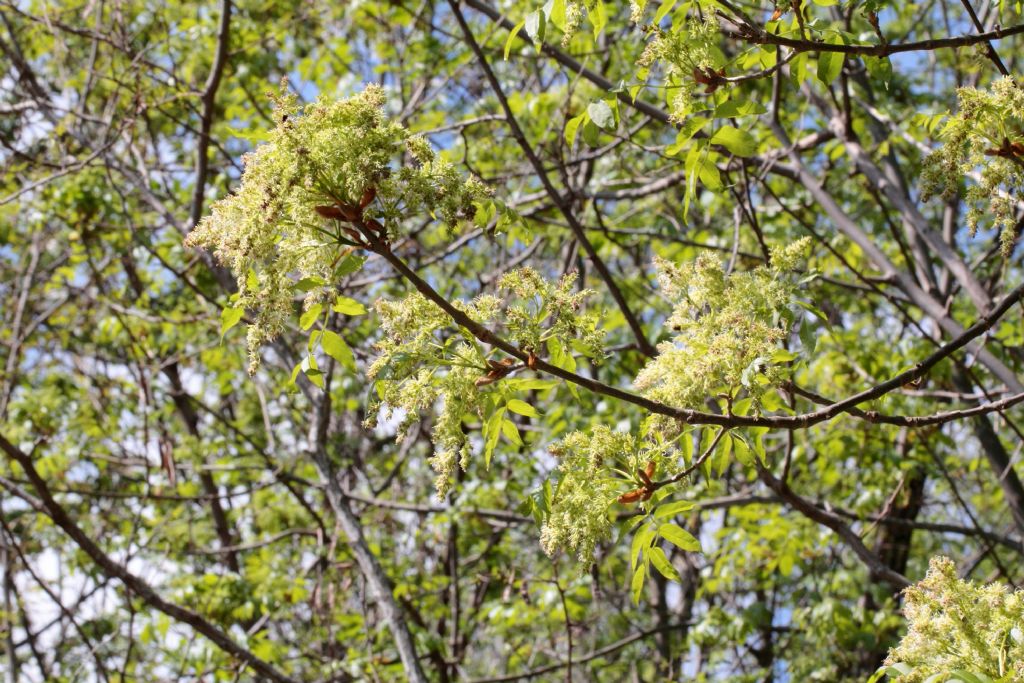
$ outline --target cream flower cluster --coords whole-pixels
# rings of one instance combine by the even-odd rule
[[[1003,584],[980,585],[959,579],[954,562],[947,558],[935,557],[924,580],[906,590],[904,613],[908,621],[908,633],[897,646],[890,651],[886,664],[902,674],[895,676],[894,683],[922,683],[926,681],[971,680],[958,672],[987,677],[982,679],[1007,683],[1024,683],[1024,591],[1012,592]]]
[[[262,145],[244,158],[245,168],[238,190],[217,203],[186,239],[186,245],[211,249],[220,261],[231,268],[237,278],[239,297],[236,306],[251,310],[255,319],[249,330],[249,349],[255,368],[260,344],[279,335],[292,315],[296,281],[303,281],[307,306],[329,295],[335,273],[351,245],[340,221],[329,215],[340,207],[360,206],[366,220],[379,224],[393,237],[404,219],[433,215],[450,226],[475,215],[475,201],[487,197],[487,190],[477,179],[463,177],[453,165],[438,157],[425,139],[413,135],[384,113],[385,94],[382,88],[373,84],[355,96],[334,101],[324,98],[300,107],[295,96],[286,92],[275,99],[275,118],[279,122]]]

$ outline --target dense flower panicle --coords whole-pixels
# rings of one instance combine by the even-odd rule
[[[659,344],[659,354],[642,369],[635,380],[635,387],[647,397],[681,408],[700,408],[708,398],[724,391],[733,396],[742,388],[755,401],[783,378],[783,369],[771,362],[773,354],[788,334],[786,314],[793,300],[795,285],[788,273],[794,268],[808,241],[801,240],[772,254],[772,264],[749,272],[727,275],[717,257],[705,254],[689,265],[679,266],[658,258],[659,281],[666,295],[677,303],[666,324],[675,332],[672,340]]]
[[[632,434],[613,431],[605,426],[599,426],[588,432],[575,431],[549,449],[559,460],[558,473],[559,481],[553,494],[550,509],[541,530],[541,545],[549,555],[565,548],[575,552],[582,563],[590,565],[597,544],[610,537],[613,525],[610,509],[622,491],[622,481],[611,476],[611,468],[616,466],[629,470],[639,469],[650,459],[657,456],[640,448],[636,438]]]
[[[694,96],[700,77],[706,84],[715,72],[717,43],[720,37],[720,29],[713,13],[709,12],[702,18],[685,18],[682,24],[667,30],[656,27],[649,29],[652,36],[636,64],[645,72],[658,62],[663,65],[666,81],[678,89],[670,105],[672,119],[681,121],[692,112]],[[642,12],[642,8],[634,4],[633,12]]]
[[[908,621],[908,633],[897,646],[890,651],[886,664],[908,672],[894,678],[894,683],[920,683],[933,680],[941,680],[958,671],[987,675],[990,679],[1011,683],[1024,683],[1024,591],[1012,592],[1003,584],[980,585],[959,579],[954,563],[946,557],[932,558],[926,578],[906,591],[904,613]]]
[[[402,417],[397,429],[399,442],[407,438],[422,412],[439,404],[439,412],[431,434],[436,452],[429,462],[437,473],[436,488],[440,498],[449,490],[457,462],[465,467],[470,455],[469,442],[461,424],[465,415],[481,416],[485,399],[474,385],[481,361],[475,348],[462,341],[446,344],[440,333],[448,324],[447,314],[417,292],[400,301],[378,301],[375,307],[385,336],[377,344],[378,356],[367,371],[369,380],[375,380],[380,404],[369,407],[371,416],[380,411],[386,420],[400,410]],[[458,301],[453,304],[481,323],[488,323],[497,311],[491,297],[481,297],[481,306]],[[375,417],[368,421],[368,427],[376,421]]]
[[[292,313],[293,279],[311,279],[324,284],[306,291],[307,305],[328,295],[334,270],[344,247],[337,222],[318,213],[315,207],[340,204],[357,205],[366,203],[365,216],[381,222],[392,236],[405,218],[433,214],[450,226],[475,214],[474,202],[486,196],[487,190],[476,178],[465,179],[453,165],[437,157],[426,140],[413,135],[384,113],[385,95],[382,88],[371,84],[360,94],[333,102],[324,98],[300,107],[295,96],[287,93],[275,99],[275,118],[279,121],[266,142],[245,157],[245,170],[237,192],[213,204],[210,214],[199,223],[186,240],[187,245],[208,248],[237,275],[240,306],[253,310],[255,319],[249,330],[249,349],[255,363],[259,345],[279,334]]]
[[[563,47],[568,45],[573,35],[579,30],[582,25],[587,12],[593,11],[596,4],[593,0],[568,0],[565,4],[565,11],[564,34],[562,41]]]
[[[1024,89],[1012,78],[1008,76],[996,80],[988,90],[965,87],[958,90],[959,112],[951,116],[941,134],[943,144],[925,159],[921,180],[922,198],[938,196],[951,201],[959,191],[961,181],[966,174],[977,171],[979,180],[968,187],[965,199],[969,206],[967,221],[972,237],[986,217],[991,216],[991,226],[998,230],[1003,254],[1009,256],[1015,240],[1015,204],[1024,186]]]

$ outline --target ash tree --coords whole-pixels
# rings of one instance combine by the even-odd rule
[[[219,3],[0,1],[0,298],[0,563],[2,667],[9,681],[769,681],[1024,682],[1024,486],[1020,478],[1024,272],[1017,240],[1024,221],[1024,18],[1015,2],[845,0],[647,2],[430,0],[322,4],[223,0]]]

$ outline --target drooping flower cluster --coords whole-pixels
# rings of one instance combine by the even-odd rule
[[[588,432],[576,431],[550,447],[549,451],[559,459],[558,475],[559,481],[553,493],[548,512],[541,531],[541,546],[550,555],[564,548],[574,551],[582,563],[588,565],[592,563],[594,551],[598,543],[609,538],[613,527],[611,507],[623,491],[623,480],[612,475],[613,467],[629,472],[643,469],[650,460],[661,460],[657,450],[644,448],[632,434],[614,431],[605,426],[599,426]]]
[[[293,278],[320,284],[305,288],[307,305],[326,296],[346,243],[337,220],[324,217],[323,206],[362,206],[366,219],[378,221],[393,236],[403,218],[433,214],[450,226],[475,214],[474,202],[488,193],[479,180],[464,178],[453,165],[437,157],[425,139],[414,136],[384,113],[385,93],[373,84],[354,97],[333,101],[322,98],[302,107],[293,94],[285,93],[275,99],[275,117],[279,122],[263,144],[245,157],[245,170],[237,192],[217,202],[185,241],[187,245],[209,248],[236,275],[239,291],[237,306],[252,309],[255,319],[249,330],[249,348],[255,364],[259,345],[280,334],[292,312]]]
[[[679,24],[666,29],[655,26],[649,29],[650,39],[637,63],[641,70],[641,76],[645,77],[648,70],[657,63],[663,66],[666,83],[674,89],[674,96],[670,104],[672,119],[681,121],[692,112],[694,95],[700,83],[713,90],[721,75],[716,69],[717,63],[716,57],[717,43],[720,37],[720,28],[712,12],[706,12],[702,18],[683,18]],[[634,5],[634,14],[639,6]]]
[[[385,337],[377,345],[379,354],[367,373],[370,380],[375,380],[382,416],[388,420],[399,410],[402,417],[398,429],[399,443],[410,435],[410,429],[419,419],[422,412],[441,402],[431,435],[435,450],[430,462],[437,474],[435,485],[440,498],[449,490],[457,463],[465,468],[471,454],[468,438],[462,426],[464,416],[483,417],[484,397],[474,384],[486,362],[479,347],[456,335],[443,339],[441,332],[450,322],[441,309],[417,292],[398,302],[378,301],[376,308]],[[497,315],[497,298],[483,295],[470,304],[457,300],[454,305],[478,322],[487,323]],[[368,427],[375,423],[378,406],[371,406]]]
[[[732,397],[742,389],[756,402],[768,388],[777,385],[783,377],[783,369],[773,362],[773,356],[788,333],[789,307],[793,301],[795,286],[790,273],[808,242],[804,239],[772,253],[771,266],[729,275],[715,256],[704,254],[691,264],[679,266],[658,258],[659,281],[666,295],[677,303],[666,324],[675,332],[673,339],[659,344],[659,355],[642,368],[635,381],[635,387],[648,397],[681,408],[700,409],[707,398],[724,392]]]
[[[1024,88],[1008,75],[995,81],[988,90],[964,87],[958,90],[959,111],[949,119],[941,134],[944,144],[925,159],[921,184],[923,197],[940,196],[948,201],[955,196],[964,176],[974,171],[979,173],[978,182],[971,184],[966,191],[966,201],[969,206],[967,221],[972,237],[980,225],[990,216],[991,226],[998,230],[1003,254],[1008,256],[1014,244],[1016,203],[1024,186]]]
[[[398,440],[405,438],[423,411],[440,404],[431,435],[435,451],[430,463],[437,473],[436,488],[440,498],[448,493],[457,464],[465,469],[472,451],[463,422],[466,417],[483,420],[488,409],[495,407],[488,394],[501,390],[501,380],[526,366],[509,358],[500,361],[488,357],[483,347],[468,333],[454,330],[445,335],[451,321],[440,308],[417,292],[398,302],[380,301],[376,306],[384,336],[377,346],[379,355],[367,372],[370,379],[375,380],[383,418],[388,419],[400,411],[402,418],[398,428]],[[477,322],[497,330],[500,324],[505,337],[529,354],[544,355],[552,339],[599,361],[603,353],[602,336],[596,315],[580,310],[590,291],[573,291],[574,273],[552,284],[530,267],[508,272],[499,283],[499,291],[510,295],[506,298],[484,293],[470,302],[456,300],[452,304]]]
[[[955,564],[946,557],[932,558],[926,578],[906,591],[904,613],[908,621],[908,632],[899,645],[890,651],[886,664],[903,673],[894,677],[894,683],[916,683],[945,680],[956,672],[985,675],[987,680],[1024,683],[1024,591],[1012,592],[1003,584],[980,585],[959,579]]]

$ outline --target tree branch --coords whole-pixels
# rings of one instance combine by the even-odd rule
[[[297,683],[296,679],[291,678],[237,643],[226,634],[199,614],[164,599],[146,582],[120,565],[100,549],[70,517],[64,509],[53,497],[46,483],[34,467],[31,457],[22,451],[0,434],[0,450],[21,466],[39,497],[39,509],[52,519],[107,576],[118,579],[132,593],[157,610],[197,631],[226,653],[251,666],[256,672],[278,683]]]
[[[517,142],[533,168],[550,198],[565,218],[574,234],[605,283],[637,340],[639,350],[649,358],[658,354],[647,338],[640,324],[607,267],[597,253],[565,197],[554,187],[547,174],[543,164],[527,139],[514,114],[503,91],[480,46],[474,37],[458,5],[458,0],[449,0],[449,4],[466,40],[475,54],[488,81],[505,114],[505,118]]]

